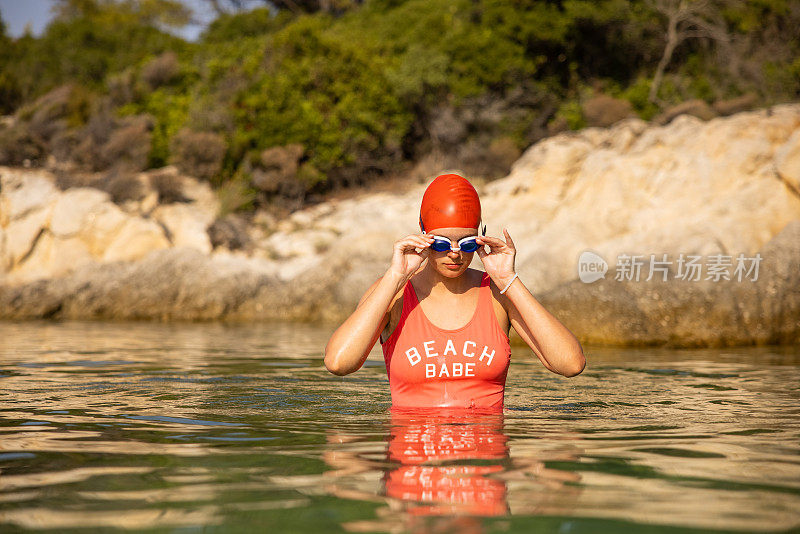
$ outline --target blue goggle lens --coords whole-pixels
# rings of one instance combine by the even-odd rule
[[[460,242],[460,250],[467,253],[474,252],[478,249],[478,244],[476,241],[475,237],[471,237]],[[451,241],[436,238],[430,247],[435,251],[442,252],[451,250],[452,245]]]
[[[450,250],[451,246],[451,242],[435,239],[431,246],[434,251],[441,252]]]
[[[462,242],[460,246],[461,250],[468,253],[476,251],[478,249],[478,245],[475,239],[470,239],[470,240]]]

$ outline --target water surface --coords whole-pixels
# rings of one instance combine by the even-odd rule
[[[140,323],[0,323],[0,532],[31,530],[72,531],[127,529],[165,532],[336,531],[361,532],[639,532],[798,531],[800,516],[800,347],[691,350],[586,348],[588,368],[581,376],[567,380],[545,370],[524,347],[513,347],[504,414],[391,413],[385,369],[378,349],[361,370],[347,377],[332,376],[322,366],[322,353],[330,328],[288,324],[229,326],[214,324],[167,325]]]

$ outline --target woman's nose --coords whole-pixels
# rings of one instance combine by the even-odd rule
[[[458,258],[460,255],[460,250],[458,251],[453,251],[452,249],[448,252],[448,256],[452,258]]]

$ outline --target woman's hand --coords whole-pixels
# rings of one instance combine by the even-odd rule
[[[428,247],[433,243],[433,239],[430,235],[412,234],[396,241],[394,245],[391,265],[389,270],[407,279],[411,277],[422,265],[427,260],[431,249]],[[422,249],[419,253],[416,249]]]
[[[484,265],[486,271],[499,288],[504,288],[513,277],[515,273],[514,266],[516,250],[513,241],[505,228],[503,230],[506,240],[491,237],[481,236],[476,237],[479,245],[477,252]],[[485,251],[484,245],[489,247],[489,253]]]

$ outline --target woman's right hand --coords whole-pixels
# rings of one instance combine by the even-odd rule
[[[398,240],[394,244],[392,260],[390,270],[406,279],[410,278],[428,258],[431,249],[429,247],[433,243],[433,239],[430,235],[420,234],[412,234]],[[422,249],[419,253],[415,249]]]

